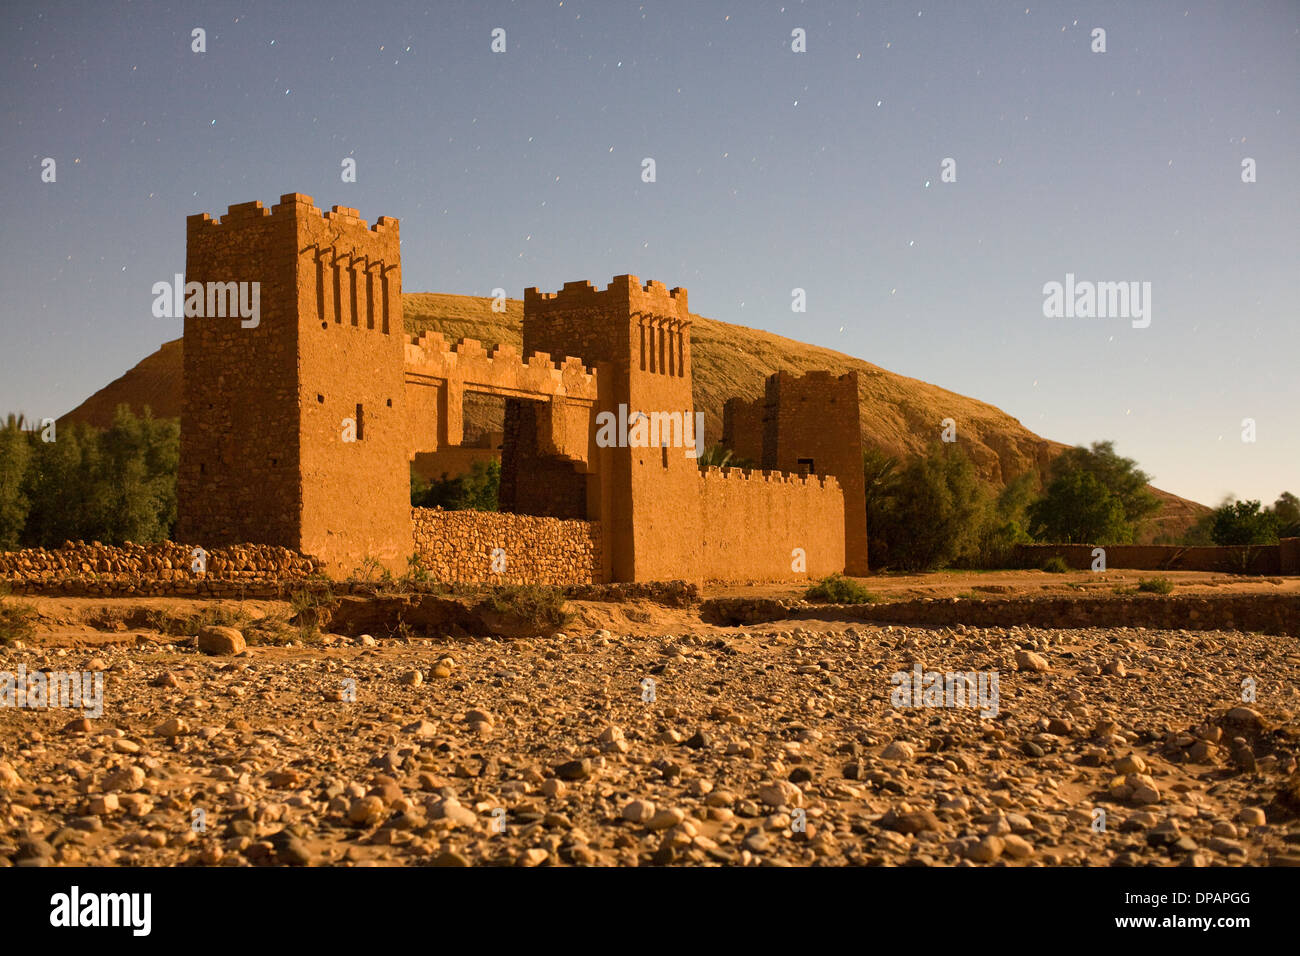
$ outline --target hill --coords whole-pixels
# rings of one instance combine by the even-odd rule
[[[957,421],[959,439],[985,480],[999,485],[1031,469],[1043,476],[1052,458],[1067,446],[1040,437],[996,407],[919,380],[901,376],[854,357],[766,332],[694,315],[692,333],[695,404],[705,415],[706,434],[711,442],[721,435],[723,402],[734,395],[750,399],[760,396],[767,375],[782,368],[801,373],[815,369],[858,372],[863,441],[902,458],[922,454],[937,436],[944,417]],[[407,333],[435,330],[452,342],[462,337],[479,339],[486,345],[501,343],[521,347],[522,300],[508,300],[506,313],[493,313],[490,298],[428,293],[405,293],[403,303]],[[117,404],[126,403],[138,411],[148,404],[157,417],[179,417],[181,400],[182,341],[170,341],[115,381],[101,389],[60,420],[107,425]],[[1145,536],[1179,535],[1209,509],[1204,506],[1153,487],[1163,506]],[[468,405],[466,427],[473,431],[500,428],[491,405]]]

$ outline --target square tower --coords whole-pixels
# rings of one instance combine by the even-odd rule
[[[291,192],[269,211],[258,202],[235,205],[218,221],[203,213],[187,219],[187,289],[219,283],[257,283],[259,310],[256,323],[207,308],[184,318],[184,392],[181,426],[178,538],[186,543],[213,545],[247,542],[279,545],[321,557],[333,573],[347,573],[370,555],[392,570],[401,570],[412,547],[403,381],[404,336],[398,221],[382,216],[372,228],[352,209],[337,206],[323,215],[308,196]]]
[[[687,291],[627,275],[615,277],[604,291],[586,282],[569,282],[558,293],[542,294],[535,287],[524,290],[523,352],[548,352],[556,362],[571,354],[598,368],[598,397],[593,424],[591,473],[587,482],[587,517],[601,520],[606,581],[644,581],[676,578],[699,579],[701,564],[701,478],[695,457],[695,419],[692,392],[690,325]],[[642,428],[635,426],[638,414],[646,417]],[[653,444],[640,445],[643,437]]]

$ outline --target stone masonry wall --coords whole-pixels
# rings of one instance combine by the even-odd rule
[[[324,569],[320,560],[278,547],[263,545],[243,545],[207,548],[205,572],[196,575],[192,569],[194,545],[170,543],[116,546],[79,542],[56,549],[28,549],[0,553],[0,579],[19,593],[118,594],[237,595],[243,587],[275,592],[282,584],[317,577]]]
[[[435,580],[456,583],[583,585],[600,583],[600,530],[597,522],[501,513],[413,508],[414,549],[425,569]],[[505,553],[505,572],[493,574],[493,550],[500,547]]]

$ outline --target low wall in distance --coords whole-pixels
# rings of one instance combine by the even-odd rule
[[[1106,569],[1162,571],[1198,571],[1263,575],[1300,574],[1300,539],[1285,539],[1281,545],[1265,545],[1248,547],[1125,545],[1104,546]],[[1060,556],[1073,570],[1091,570],[1095,545],[1045,545],[1019,545],[1016,550],[1016,561],[1021,567],[1037,568],[1053,556]],[[1290,554],[1290,570],[1283,570],[1283,552]]]

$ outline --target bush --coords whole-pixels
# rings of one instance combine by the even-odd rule
[[[1042,570],[1049,573],[1065,573],[1071,570],[1070,566],[1062,556],[1057,555],[1049,558],[1040,566]]]
[[[877,596],[868,591],[855,581],[840,574],[834,573],[823,578],[816,584],[808,588],[804,596],[804,600],[836,604],[853,604],[872,603],[878,600]]]
[[[501,471],[501,462],[494,459],[487,462],[475,461],[468,473],[450,479],[445,472],[441,478],[427,483],[412,472],[411,477],[411,504],[415,507],[433,508],[438,507],[449,510],[497,511],[499,506],[499,494]]]
[[[868,535],[878,545],[872,555],[872,563],[913,571],[923,571],[971,559],[978,553],[989,507],[987,490],[980,482],[968,457],[954,445],[944,445],[913,461],[895,475],[888,459],[882,459],[869,488]]]
[[[35,606],[29,603],[10,600],[8,586],[0,584],[0,645],[7,645],[16,640],[30,639],[36,633],[32,622],[36,616]]]
[[[1166,578],[1160,578],[1158,577],[1141,579],[1137,587],[1138,592],[1162,594],[1163,595],[1173,592],[1174,587],[1173,582]]]
[[[553,630],[562,627],[571,617],[565,606],[565,599],[562,591],[553,587],[527,585],[502,587],[492,591],[487,599],[488,605],[494,612],[522,625]]]

